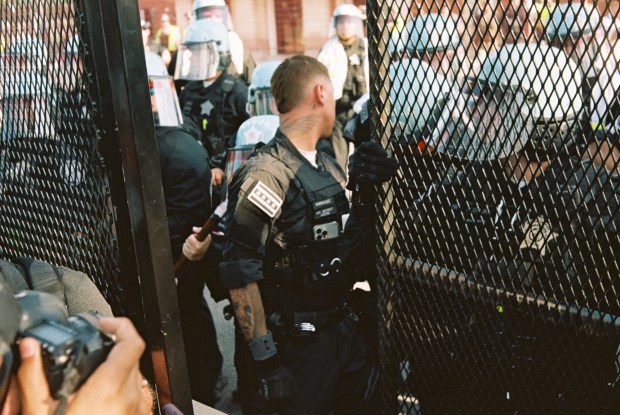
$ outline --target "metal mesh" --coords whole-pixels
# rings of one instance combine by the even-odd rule
[[[24,1],[0,1],[1,38],[0,43],[0,250],[0,255],[9,258],[28,256],[83,271],[93,279],[118,314],[123,311],[123,291],[118,279],[118,249],[115,238],[115,218],[112,211],[106,166],[99,151],[100,135],[95,124],[97,93],[88,33],[85,26],[83,1]]]
[[[620,79],[617,10],[600,1],[597,9],[586,3],[559,4],[549,2],[495,1],[420,2],[385,0],[367,2],[371,99],[372,138],[382,142],[400,161],[399,177],[384,188],[381,225],[379,299],[379,336],[384,414],[612,414],[620,408],[620,210],[620,153],[618,145]]]

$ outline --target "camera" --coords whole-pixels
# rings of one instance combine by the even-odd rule
[[[30,291],[23,291],[15,295],[22,309],[22,316],[14,348],[22,338],[31,337],[39,341],[41,345],[44,369],[51,395],[55,398],[69,395],[78,389],[107,357],[114,344],[114,339],[100,328],[98,315],[94,312],[82,313],[68,318],[65,304],[57,297],[49,293]],[[20,356],[16,349],[14,356]]]

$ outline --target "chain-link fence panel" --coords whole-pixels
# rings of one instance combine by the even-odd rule
[[[106,165],[99,150],[100,136],[94,122],[97,94],[93,67],[90,40],[86,29],[82,2],[52,1],[4,1],[0,3],[2,30],[0,49],[0,141],[0,246],[4,257],[28,256],[83,271],[93,279],[117,312],[123,312],[123,288],[118,278],[118,249],[114,232],[115,220],[112,212]]]
[[[399,177],[385,187],[380,228],[379,335],[384,413],[423,414],[595,414],[616,413],[620,404],[620,209],[620,153],[618,141],[620,114],[620,45],[617,41],[620,19],[617,2],[599,2],[596,8],[588,2],[472,1],[421,2],[384,0],[367,2],[371,99],[370,103],[372,139],[382,142],[400,161]]]
[[[137,1],[95,0],[0,0],[0,256],[9,259],[25,256],[83,271],[97,284],[116,315],[128,315],[146,342],[148,350],[141,362],[142,373],[155,384],[163,403],[173,402],[186,413],[192,413],[178,309],[166,217],[144,55],[141,46],[139,13]]]

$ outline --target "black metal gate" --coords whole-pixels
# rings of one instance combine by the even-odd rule
[[[379,336],[384,414],[612,414],[620,409],[620,210],[620,153],[618,145],[620,79],[617,10],[600,1],[596,9],[590,4],[499,0],[428,2],[372,0],[367,2],[370,71],[372,139],[382,142],[400,161],[400,177],[384,188],[380,227]]]
[[[136,1],[60,0],[4,0],[0,4],[0,255],[7,258],[28,256],[83,271],[93,279],[117,314],[130,317],[147,342],[150,354],[145,354],[142,367],[146,375],[157,383],[161,403],[173,401],[186,413],[192,413],[180,327],[157,152],[140,31],[138,6]]]

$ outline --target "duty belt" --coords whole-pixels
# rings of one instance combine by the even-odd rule
[[[312,312],[296,312],[292,314],[291,323],[295,333],[301,335],[316,334],[321,331],[336,324],[345,318],[350,318],[357,321],[358,319],[357,314],[349,307],[347,305],[334,309],[335,310]]]

